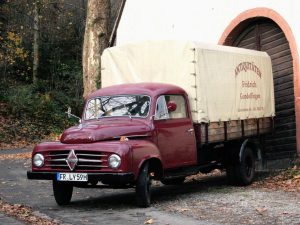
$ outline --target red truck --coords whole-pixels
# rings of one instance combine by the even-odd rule
[[[151,200],[151,180],[159,180],[166,185],[183,183],[186,177],[200,172],[207,173],[214,169],[226,170],[228,178],[231,184],[248,185],[253,181],[255,172],[255,159],[260,160],[263,150],[263,136],[271,131],[274,112],[274,93],[270,58],[264,53],[233,48],[205,46],[194,43],[162,42],[164,43],[143,43],[122,47],[116,47],[106,50],[103,55],[103,72],[102,83],[105,87],[94,92],[87,98],[80,124],[64,131],[59,141],[42,143],[36,146],[32,153],[32,170],[27,172],[28,179],[52,180],[55,200],[60,205],[68,204],[72,198],[73,187],[90,188],[88,187],[135,188],[138,206],[149,207]],[[181,76],[186,67],[181,65],[187,56],[187,67],[193,69],[184,80]],[[148,82],[141,83],[134,79],[136,73]],[[213,61],[213,65],[205,64],[207,71],[203,71],[204,63]],[[164,70],[163,77],[156,77],[160,70]],[[187,88],[187,82],[194,82],[194,87]],[[161,52],[160,56],[152,57],[155,51]],[[172,66],[167,66],[169,58],[171,56]],[[139,55],[134,60],[130,59],[132,55]],[[209,77],[205,83],[201,81],[205,77]],[[164,82],[168,78],[171,84]],[[164,83],[156,83],[157,79]],[[149,65],[145,71],[144,65]],[[227,90],[233,87],[234,91]],[[167,77],[174,75],[173,79]],[[222,90],[217,89],[223,86]]]

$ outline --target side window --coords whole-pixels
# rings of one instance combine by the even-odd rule
[[[165,96],[160,96],[157,101],[156,108],[155,118],[158,119],[172,119],[185,118],[187,117],[186,108],[185,98],[183,96],[179,95],[163,95]]]
[[[185,98],[183,96],[179,95],[169,95],[168,98],[167,105],[169,101],[170,102],[174,102],[176,105],[176,109],[173,111],[169,111],[169,114],[170,118],[174,119],[179,118],[187,118],[186,107]]]
[[[168,119],[169,117],[168,109],[167,108],[165,96],[160,96],[157,100],[155,116],[155,119],[159,120],[160,119]]]

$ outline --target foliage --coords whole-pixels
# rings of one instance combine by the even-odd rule
[[[11,142],[15,140],[23,140],[28,142],[37,141],[48,135],[61,133],[61,131],[75,122],[67,119],[65,112],[68,106],[72,108],[74,114],[80,115],[83,103],[82,94],[83,93],[81,59],[86,9],[86,1],[58,0],[6,0],[0,2],[0,107],[0,143]],[[36,4],[38,6],[39,20],[39,67],[37,81],[33,86],[32,78],[33,56],[33,30],[34,8]]]
[[[0,129],[1,133],[0,138],[0,142],[3,144],[7,143],[21,142],[25,145],[34,142],[38,142],[42,139],[56,138],[64,129],[79,121],[68,119],[65,113],[68,106],[74,107],[74,106],[78,107],[77,111],[82,108],[82,101],[68,97],[61,91],[56,90],[52,91],[41,91],[46,83],[40,83],[36,86],[32,85],[22,85],[16,86],[8,90],[7,94],[3,98],[6,105],[2,105],[1,114],[5,116],[5,119],[0,120],[1,124]]]
[[[2,78],[13,77],[20,81],[26,81],[27,83],[32,81],[32,65],[33,57],[32,53],[33,49],[34,19],[34,8],[38,5],[38,16],[39,20],[38,31],[40,35],[39,43],[40,58],[40,67],[43,71],[39,71],[39,77],[47,79],[51,76],[49,72],[56,73],[56,64],[69,58],[74,59],[78,62],[81,60],[81,52],[85,20],[85,1],[76,2],[68,0],[21,0],[15,1],[7,0],[1,2],[0,13],[0,69],[2,69]],[[47,73],[43,73],[46,68]]]
[[[16,70],[18,73],[20,77],[18,78],[25,77],[27,73],[30,69],[29,63],[29,55],[28,51],[24,48],[22,40],[22,37],[17,33],[11,32],[7,32],[1,35],[0,33],[0,68],[3,68],[5,74],[9,69],[12,70]]]
[[[12,64],[16,63],[16,60],[19,59],[23,61],[28,57],[28,52],[23,48],[22,44],[22,40],[21,36],[15,33],[11,32],[7,32],[7,35],[6,33],[5,37],[0,36],[0,40],[2,44],[1,49],[2,50],[0,53],[0,60],[3,61],[7,62],[10,65],[14,65]]]

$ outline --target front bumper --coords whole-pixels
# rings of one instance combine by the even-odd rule
[[[107,183],[124,183],[122,184],[130,183],[134,182],[134,174],[132,173],[87,173],[88,175],[88,182],[99,181],[104,181]],[[57,172],[37,172],[27,171],[27,177],[28,179],[47,180],[56,180]]]

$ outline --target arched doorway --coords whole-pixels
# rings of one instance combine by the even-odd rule
[[[295,156],[297,152],[297,148],[295,107],[294,86],[294,78],[293,59],[289,43],[282,29],[272,20],[265,17],[255,17],[243,21],[229,34],[223,44],[250,49],[265,51],[269,54],[272,60],[274,81],[275,97],[275,102],[276,116],[274,121],[275,129],[274,134],[266,139],[266,155],[268,159],[275,159]]]

